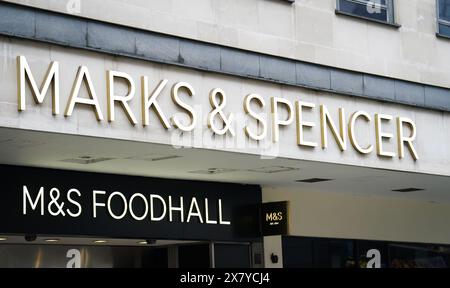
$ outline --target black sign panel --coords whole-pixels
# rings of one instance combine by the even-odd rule
[[[262,204],[261,214],[261,218],[262,232],[263,236],[276,235],[288,235],[289,221],[289,202],[284,201],[282,202],[271,202]]]
[[[255,239],[259,233],[259,221],[258,208],[261,202],[261,192],[259,186],[195,181],[159,179],[153,178],[82,172],[0,165],[0,174],[2,178],[0,197],[0,234],[40,234],[70,236],[98,236],[116,238],[208,240],[237,240],[241,241]]]

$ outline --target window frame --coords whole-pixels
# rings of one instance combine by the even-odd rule
[[[352,3],[363,5],[367,5],[367,1],[363,0],[336,0],[336,8],[335,13],[338,14],[352,17],[362,19],[369,21],[387,25],[392,27],[399,28],[402,26],[396,23],[395,10],[395,0],[386,0],[386,5],[380,4],[375,4],[380,6],[381,9],[385,9],[387,17],[386,21],[372,18],[351,13],[347,12],[341,10],[340,5],[340,1],[346,1]]]
[[[449,38],[450,40],[450,33],[449,35],[441,33],[440,24],[444,25],[450,28],[450,21],[446,20],[440,18],[440,1],[438,0],[436,0],[436,21],[437,25],[436,29],[437,29],[436,35],[443,38]]]

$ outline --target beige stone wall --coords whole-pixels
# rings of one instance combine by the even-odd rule
[[[126,25],[239,48],[359,71],[445,87],[450,87],[450,40],[436,38],[436,0],[395,0],[395,21],[403,26],[399,29],[334,14],[336,0],[297,0],[295,4],[290,5],[274,0],[104,0],[8,0],[8,1],[37,7]],[[74,9],[71,3],[79,3],[80,10]]]
[[[340,238],[397,241],[450,244],[450,230],[447,225],[450,218],[450,205],[446,203],[432,203],[424,201],[372,196],[361,197],[346,194],[313,192],[299,189],[276,187],[278,188],[263,187],[263,202],[282,201],[290,201],[290,235],[303,236]]]

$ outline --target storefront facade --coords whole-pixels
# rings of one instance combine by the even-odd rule
[[[103,4],[95,2],[72,1],[46,6],[39,1],[25,6],[20,0],[0,3],[1,90],[0,113],[1,173],[5,180],[0,214],[3,219],[0,229],[4,259],[31,259],[14,263],[8,260],[2,266],[27,266],[42,251],[54,259],[41,265],[93,266],[130,266],[194,267],[192,260],[203,255],[202,265],[210,267],[301,267],[305,266],[360,267],[387,267],[420,265],[447,266],[450,232],[446,224],[450,216],[448,189],[450,182],[450,94],[448,77],[441,72],[450,66],[447,58],[428,64],[440,80],[420,81],[416,75],[398,72],[407,70],[407,51],[400,58],[384,60],[385,67],[397,63],[398,70],[380,71],[378,65],[364,65],[359,53],[353,51],[356,60],[341,62],[339,40],[334,43],[329,62],[318,47],[326,45],[304,31],[305,44],[315,46],[316,62],[304,53],[298,57],[268,44],[280,41],[250,34],[247,39],[266,41],[267,46],[255,47],[244,41],[221,43],[199,28],[213,20],[207,17],[196,25],[199,36],[190,35],[190,20],[179,16],[181,3],[131,5],[125,1],[111,2],[108,16],[97,12]],[[262,4],[253,0],[237,10],[257,6],[260,30],[271,12],[299,17],[306,11],[327,10],[333,1],[324,6],[308,3],[280,3]],[[231,9],[218,2],[191,5],[201,10],[208,6],[220,23],[217,29],[235,31],[219,20]],[[354,31],[360,25],[394,39],[390,31],[383,34],[374,23],[355,23],[339,18],[332,30],[345,25]],[[140,7],[154,16],[154,23],[133,19]],[[265,211],[263,203],[286,202],[284,211]],[[285,225],[284,229],[268,233],[263,228],[267,221],[273,226]],[[440,38],[435,45],[438,54],[450,46]],[[28,255],[16,257],[19,245],[27,246]],[[85,262],[86,255],[98,255],[99,262]],[[430,72],[416,63],[419,76]],[[391,48],[413,49],[393,43]],[[401,249],[423,251],[428,253],[405,252]],[[406,32],[397,26],[403,39]],[[339,39],[344,32],[329,37]],[[71,258],[81,258],[76,265]]]
[[[2,235],[10,244],[4,244],[0,265],[6,267],[36,266],[41,267],[126,267],[130,265],[134,267],[252,267],[252,253],[261,254],[255,247],[261,242],[259,230],[259,207],[262,199],[259,186],[197,181],[188,181],[94,173],[4,165],[0,168],[2,172],[4,189],[1,212],[6,221],[2,222]],[[238,254],[233,259],[227,258],[228,253]],[[41,245],[51,243],[56,247]]]

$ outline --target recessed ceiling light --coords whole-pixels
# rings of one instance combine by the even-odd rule
[[[58,239],[45,239],[45,242],[57,242],[60,240]]]
[[[152,245],[156,244],[156,241],[158,240],[152,239],[148,239],[146,240],[142,240],[137,242],[138,244],[143,245]]]
[[[289,167],[281,166],[267,166],[269,167],[264,167],[252,169],[248,169],[248,171],[262,173],[277,173],[290,171],[299,170],[298,168]]]
[[[107,243],[107,241],[105,240],[94,240],[96,241],[92,241],[97,244]]]
[[[422,191],[425,189],[420,188],[416,188],[412,187],[410,188],[394,189],[390,191],[397,192],[401,192],[405,193],[410,192]]]
[[[6,241],[8,239],[5,237],[0,237],[0,241]]]
[[[295,181],[297,182],[310,183],[314,183],[330,181],[334,179],[318,178],[307,178],[309,179],[297,180]]]

